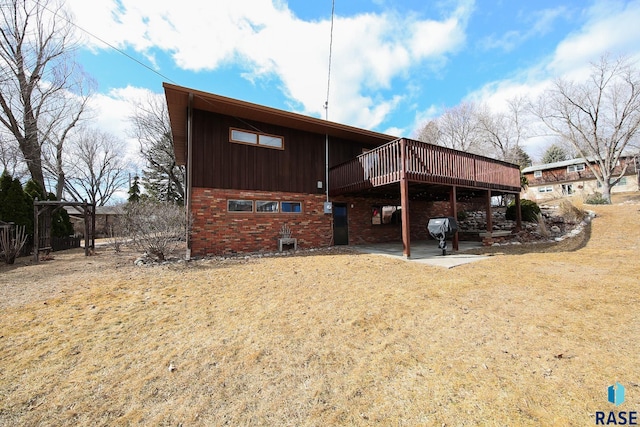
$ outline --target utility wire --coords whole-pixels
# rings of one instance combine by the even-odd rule
[[[39,6],[48,11],[58,18],[63,20],[93,38],[97,40],[145,68],[162,78],[177,85],[177,82],[134,57],[123,50],[117,47],[82,27],[77,24],[68,18],[63,14],[49,8],[48,5],[44,4],[39,0],[34,0]]]
[[[334,27],[335,4],[335,0],[332,0],[331,21],[330,37],[329,52],[328,67],[327,90],[326,99],[324,107],[326,111],[325,112],[325,119],[328,120],[328,111],[330,91],[331,72],[332,58],[333,33]]]

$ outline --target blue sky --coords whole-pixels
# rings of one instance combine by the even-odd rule
[[[491,0],[335,0],[335,10],[329,120],[400,136],[412,136],[419,126],[448,108],[467,100],[482,102],[496,110],[505,109],[505,101],[515,96],[537,96],[552,79],[559,77],[585,79],[589,64],[605,53],[640,58],[640,1],[594,0],[557,1]],[[181,2],[162,0],[72,0],[66,1],[78,25],[155,70],[150,70],[85,33],[78,60],[99,84],[93,107],[98,112],[96,123],[125,138],[130,101],[148,92],[161,93],[163,81],[316,117],[323,117],[327,86],[331,0],[212,0],[185,0]],[[540,157],[548,141],[532,137],[524,146],[533,158]]]

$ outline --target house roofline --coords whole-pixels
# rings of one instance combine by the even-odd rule
[[[177,164],[186,165],[187,137],[187,112],[189,104],[189,96],[193,95],[193,109],[197,109],[253,121],[267,123],[290,128],[343,139],[367,143],[376,146],[397,139],[397,137],[312,117],[273,108],[171,84],[163,83],[173,137],[174,148]]]
[[[545,170],[554,169],[562,167],[579,164],[586,164],[587,162],[592,163],[596,163],[596,159],[593,157],[588,157],[586,158],[576,158],[563,161],[543,164],[535,165],[530,166],[523,169],[522,174],[526,173]],[[637,153],[636,155],[629,153],[624,153],[619,157],[622,159],[627,159],[637,157]]]

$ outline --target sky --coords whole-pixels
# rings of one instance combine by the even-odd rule
[[[334,0],[182,0],[66,0],[82,39],[76,58],[97,83],[97,93],[92,102],[97,125],[126,139],[132,100],[151,92],[161,95],[163,81],[284,110],[329,120],[397,136],[411,137],[428,120],[465,101],[484,103],[496,111],[504,110],[508,99],[518,96],[538,96],[554,78],[586,79],[591,61],[597,61],[603,54],[625,55],[637,60],[640,56],[640,0],[533,0]],[[534,160],[541,157],[549,141],[533,137],[525,142],[525,149]],[[328,111],[324,108],[329,86]],[[332,4],[335,11],[331,34]]]

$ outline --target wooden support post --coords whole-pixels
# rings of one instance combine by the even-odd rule
[[[96,211],[95,204],[90,204],[91,216],[91,250],[95,252],[95,243],[96,217],[95,213]]]
[[[33,239],[34,261],[35,263],[39,263],[39,210],[37,204],[38,200],[37,196],[34,200],[34,235]]]
[[[522,219],[521,206],[521,202],[520,193],[517,193],[515,196],[516,219],[516,231],[521,231],[522,227]]]
[[[401,160],[400,183],[402,218],[402,227],[403,253],[404,257],[408,258],[411,256],[410,243],[410,228],[409,205],[409,194],[408,181],[406,175],[406,139],[401,139]]]
[[[85,235],[84,236],[85,256],[89,256],[89,222],[90,218],[88,216],[88,204],[84,201],[82,207],[83,205],[84,217],[84,231]]]
[[[456,186],[451,186],[450,197],[451,216],[457,221],[457,190]],[[453,235],[452,244],[453,250],[455,251],[459,250],[459,235],[457,230]]]
[[[492,213],[492,209],[491,204],[492,194],[491,190],[487,190],[486,203],[486,231],[492,234],[493,228]]]

